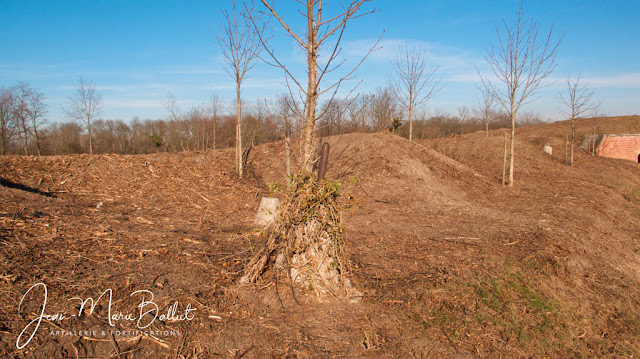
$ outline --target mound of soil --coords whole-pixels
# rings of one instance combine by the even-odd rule
[[[0,159],[0,280],[0,355],[10,357],[160,357],[369,356],[416,357],[574,357],[631,356],[640,354],[637,338],[640,334],[640,165],[632,162],[594,157],[578,149],[574,167],[564,164],[564,139],[570,126],[564,122],[518,129],[516,137],[516,188],[502,188],[503,130],[413,143],[389,133],[343,135],[322,139],[331,145],[328,177],[342,181],[342,211],[351,282],[364,295],[361,303],[290,301],[284,284],[266,283],[263,288],[236,285],[254,249],[264,242],[264,235],[252,223],[262,196],[270,195],[269,187],[286,186],[283,141],[252,148],[247,176],[240,180],[233,175],[233,151],[184,152],[136,156],[5,157]],[[597,119],[598,132],[617,132],[640,125],[639,117]],[[46,315],[27,346],[18,350],[15,342],[26,343],[34,325],[21,332],[42,310],[43,284],[47,287]],[[77,315],[81,302],[75,298],[99,300],[92,314]],[[580,137],[593,132],[593,120],[580,120],[578,127]],[[555,148],[553,157],[541,151],[547,141]],[[67,318],[52,317],[56,313],[67,313]]]

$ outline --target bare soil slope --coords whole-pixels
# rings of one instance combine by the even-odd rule
[[[233,151],[122,156],[78,156],[39,158],[9,157],[0,159],[0,259],[0,335],[0,354],[11,357],[118,357],[213,357],[316,356],[343,357],[505,357],[630,356],[639,354],[640,320],[640,166],[632,162],[597,158],[577,150],[577,164],[571,167],[564,164],[564,138],[569,125],[558,123],[520,129],[517,133],[516,188],[507,190],[500,185],[503,143],[502,131],[412,143],[388,133],[343,135],[326,139],[331,145],[329,177],[343,182],[343,216],[353,282],[363,293],[362,303],[317,303],[300,292],[300,305],[288,299],[286,286],[265,282],[265,288],[240,288],[235,284],[252,251],[264,238],[251,224],[261,198],[276,181],[284,188],[284,149],[281,141],[252,149],[247,179],[239,180],[233,176]],[[112,288],[114,310],[139,314],[140,296],[129,297],[136,290],[152,290],[162,314],[176,301],[182,313],[188,304],[195,308],[193,320],[154,320],[149,327],[156,333],[135,332],[135,322],[116,319],[113,324],[121,331],[110,338],[106,301],[90,316],[44,321],[26,349],[16,349],[18,334],[40,311],[42,291],[34,290],[18,312],[18,305],[27,289],[42,281],[48,288],[47,313],[77,313],[77,302],[71,297],[96,297]],[[598,132],[618,131],[640,125],[639,117],[598,120]],[[54,331],[95,330],[97,334],[57,335]],[[592,132],[592,123],[585,119],[578,127],[581,135]],[[553,157],[542,152],[542,146],[549,141],[555,149]]]

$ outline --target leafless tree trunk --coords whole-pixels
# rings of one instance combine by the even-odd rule
[[[204,111],[202,106],[192,105],[192,107],[186,112],[183,120],[185,128],[185,135],[187,142],[187,149],[191,149],[191,144],[193,144],[193,150],[202,149],[205,134],[202,130],[203,123],[205,119]]]
[[[201,127],[200,138],[201,136],[200,143],[200,147],[203,151],[207,149],[208,147],[208,138],[209,138],[207,129],[209,120],[207,117],[206,110],[206,106],[207,105],[203,104],[200,107],[200,117]]]
[[[166,99],[164,100],[163,104],[165,108],[169,113],[169,120],[172,121],[176,121],[179,119],[180,115],[180,107],[179,107],[177,99],[173,93],[169,92],[167,95]]]
[[[553,26],[546,36],[539,34],[540,24],[536,21],[525,17],[522,1],[520,2],[515,21],[510,24],[503,20],[504,29],[496,28],[498,40],[497,44],[491,45],[485,58],[496,80],[486,76],[480,75],[484,88],[509,114],[511,118],[511,137],[509,175],[508,185],[512,188],[514,181],[515,135],[516,119],[518,112],[522,106],[533,101],[536,90],[545,86],[542,82],[550,76],[556,67],[555,59],[562,39],[556,41],[552,39]]]
[[[25,155],[28,155],[28,145],[30,133],[31,131],[29,117],[30,117],[29,100],[33,95],[33,91],[30,87],[28,83],[20,81],[17,85],[13,87],[13,93],[15,97],[14,110],[14,116],[23,145],[23,150]]]
[[[462,125],[465,125],[470,120],[471,116],[469,108],[466,106],[461,106],[457,108],[458,116],[459,119]]]
[[[397,100],[393,94],[392,90],[388,87],[377,89],[375,96],[372,99],[369,108],[375,130],[380,131],[390,126],[393,127],[393,120],[400,117],[401,112]]]
[[[236,169],[239,177],[242,177],[243,173],[243,166],[242,155],[243,151],[242,138],[242,108],[240,84],[236,81],[237,87],[237,107],[236,112],[237,116],[236,129],[236,156],[237,162]]]
[[[41,154],[41,137],[39,133],[39,129],[47,122],[43,117],[47,112],[47,106],[45,102],[44,102],[46,98],[43,93],[37,91],[33,91],[29,99],[29,117],[31,121],[31,126],[35,137],[38,154],[39,157]]]
[[[336,99],[335,101],[323,103],[320,107],[320,111],[325,114],[323,116],[319,121],[320,127],[317,127],[316,134],[320,136],[329,136],[343,133],[343,131],[345,120],[345,114],[349,108],[348,103],[352,103],[354,99]]]
[[[566,135],[565,144],[565,163],[568,163],[569,159],[569,135]]]
[[[0,88],[0,155],[4,156],[8,152],[9,145],[12,141],[16,125],[14,113],[15,99],[12,89]]]
[[[217,141],[216,134],[218,118],[222,112],[224,105],[224,100],[216,93],[211,93],[209,100],[209,106],[210,114],[212,118],[213,126],[213,150],[216,150],[216,145]]]
[[[508,147],[508,137],[507,133],[505,133],[504,138],[504,150],[503,163],[502,182],[503,186],[507,185],[506,176],[507,159]]]
[[[602,100],[600,100],[600,102],[598,106],[592,109],[591,113],[588,115],[592,118],[593,124],[593,129],[592,152],[592,156],[595,156],[596,152],[596,136],[597,132],[596,129],[597,125],[597,121],[599,117],[604,117],[605,115],[600,111],[602,110],[601,106]]]
[[[239,177],[243,176],[242,125],[242,111],[241,88],[242,83],[247,77],[247,73],[254,67],[259,55],[261,48],[260,40],[258,36],[258,31],[265,32],[265,25],[258,25],[260,22],[253,8],[245,4],[241,10],[237,11],[235,0],[232,4],[231,11],[223,10],[224,21],[219,27],[216,37],[219,45],[223,53],[225,69],[235,82],[236,86],[236,93],[237,105],[236,114],[237,118],[236,127],[236,166]],[[254,25],[259,28],[254,32]]]
[[[486,136],[489,137],[489,126],[492,121],[492,117],[494,112],[494,107],[495,101],[491,94],[485,91],[482,91],[482,97],[481,101],[478,105],[474,112],[477,117],[481,118],[485,126]]]
[[[602,102],[593,100],[594,91],[589,89],[584,83],[581,83],[582,78],[579,74],[574,80],[569,75],[566,80],[566,92],[559,92],[558,97],[563,106],[561,112],[569,118],[571,124],[569,164],[573,166],[574,160],[575,124],[575,120],[583,116],[584,114],[597,112]]]
[[[439,66],[427,67],[427,56],[423,48],[415,46],[411,48],[405,43],[400,49],[394,64],[394,71],[389,81],[391,89],[404,108],[408,113],[409,125],[409,140],[413,140],[413,118],[414,112],[417,108],[425,103],[438,91],[442,89],[441,78],[436,76]]]
[[[180,107],[178,103],[177,99],[173,93],[169,92],[166,98],[163,103],[164,107],[169,113],[169,122],[176,131],[179,124],[179,120],[181,116],[180,111]],[[174,151],[177,151],[176,145],[177,141],[170,137],[168,142],[168,147],[172,147]]]
[[[374,98],[374,95],[368,94],[363,95],[359,94],[348,106],[347,110],[350,122],[351,127],[356,130],[364,132],[368,129],[367,118],[370,112],[369,108],[371,102]]]
[[[73,95],[68,99],[68,103],[63,109],[67,117],[75,121],[83,122],[86,126],[89,138],[89,148],[90,154],[93,154],[92,135],[92,123],[102,112],[102,96],[98,91],[96,86],[82,77],[78,81],[75,85],[75,90]]]
[[[321,87],[325,76],[340,67],[345,62],[340,60],[341,49],[340,44],[347,24],[352,20],[375,11],[361,12],[362,5],[371,0],[352,0],[342,6],[342,10],[335,15],[325,16],[325,4],[320,0],[297,1],[304,7],[299,11],[304,17],[307,23],[303,26],[291,26],[267,0],[261,0],[267,11],[306,54],[307,64],[307,82],[305,86],[302,80],[294,76],[289,69],[274,53],[267,45],[265,40],[264,31],[259,31],[254,20],[254,25],[261,39],[263,46],[273,61],[271,65],[281,68],[285,73],[287,84],[293,83],[289,88],[292,104],[295,103],[292,86],[297,88],[299,96],[304,98],[304,110],[296,109],[296,114],[305,120],[302,132],[301,157],[301,171],[306,172],[311,172],[314,160],[316,120],[323,116],[317,114],[318,97],[326,93],[331,92],[329,103],[333,101],[335,95],[345,80],[351,79],[354,72],[369,54],[374,50],[376,45],[370,48],[355,67],[328,87]],[[321,51],[327,49],[327,55],[321,57]],[[297,34],[296,29],[305,29]]]

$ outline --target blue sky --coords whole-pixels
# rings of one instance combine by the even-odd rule
[[[62,1],[0,0],[0,86],[9,86],[25,80],[48,97],[50,121],[66,121],[61,108],[71,94],[74,83],[81,75],[93,82],[103,94],[104,118],[129,120],[135,116],[154,119],[168,116],[162,104],[169,92],[174,93],[183,111],[206,100],[214,90],[228,101],[234,100],[234,83],[222,68],[221,53],[213,34],[222,18],[221,10],[230,7],[231,1]],[[368,3],[366,8],[380,11],[356,20],[348,27],[342,50],[350,65],[384,32],[380,48],[358,70],[353,85],[362,80],[357,92],[368,92],[385,85],[397,48],[405,42],[423,45],[428,51],[431,64],[438,65],[446,85],[427,105],[427,110],[455,112],[460,105],[473,106],[478,97],[476,67],[483,71],[488,69],[483,57],[489,44],[496,41],[495,27],[503,18],[512,19],[517,7],[517,0],[473,1],[454,0],[422,1],[379,0]],[[526,14],[541,22],[544,30],[555,24],[556,35],[564,35],[553,77],[557,82],[540,91],[538,100],[526,108],[554,120],[561,119],[556,96],[567,74],[582,74],[584,81],[604,100],[603,111],[610,115],[640,114],[640,2],[632,0],[592,1],[566,0],[525,1]],[[273,97],[284,92],[282,72],[260,63],[253,70],[244,85],[243,98],[252,102]],[[280,57],[297,68],[303,68],[304,60],[291,41],[276,28],[272,43]],[[298,22],[304,19],[296,14],[294,0],[275,0],[276,9],[281,9],[283,16]],[[340,1],[326,2],[327,12],[333,11]]]

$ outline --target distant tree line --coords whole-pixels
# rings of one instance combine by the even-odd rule
[[[18,82],[18,84],[8,88],[0,87],[0,155],[4,155],[10,153],[21,153],[26,155],[33,154],[42,154],[42,146],[44,138],[44,127],[46,123],[45,116],[47,112],[46,98],[43,94],[34,89],[26,82]]]
[[[205,150],[231,147],[235,145],[237,124],[236,113],[225,109],[236,107],[224,103],[219,96],[213,95],[209,103],[193,106],[183,113],[178,107],[176,99],[170,95],[164,105],[170,113],[163,119],[140,119],[136,117],[129,121],[108,119],[96,119],[91,122],[91,137],[88,130],[86,121],[48,122],[46,118],[47,108],[45,95],[24,82],[20,82],[12,87],[0,87],[0,154],[53,155],[89,153],[90,149],[89,138],[94,153],[142,154],[147,153]],[[389,88],[382,88],[370,94],[360,94],[348,99],[335,99],[319,106],[319,113],[323,114],[318,123],[317,133],[319,137],[356,132],[370,132],[389,131],[408,138],[409,132],[406,116],[400,104]],[[302,126],[300,119],[294,115],[287,97],[283,95],[267,103],[264,99],[251,103],[245,101],[242,120],[244,147],[249,147],[282,139],[288,134],[293,140],[300,137]],[[483,108],[475,109],[460,107],[457,114],[449,114],[442,111],[429,115],[423,112],[414,114],[413,125],[413,139],[439,138],[486,130]],[[491,110],[489,116],[489,129],[510,128],[510,119],[507,113]],[[524,113],[519,116],[519,125],[529,125],[543,122],[535,113]]]

